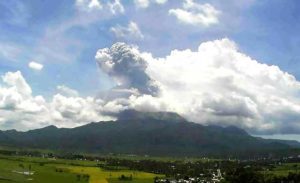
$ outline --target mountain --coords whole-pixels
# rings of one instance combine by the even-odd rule
[[[233,126],[227,127],[209,126],[205,126],[187,121],[177,114],[162,112],[154,113],[131,111],[126,111],[119,114],[119,119],[115,121],[92,123],[82,126],[74,128],[58,128],[54,126],[49,126],[45,128],[27,131],[28,132],[19,132],[14,130],[4,131],[0,131],[0,146],[18,148],[43,149],[82,153],[86,152],[104,154],[108,153],[123,154],[151,155],[160,156],[206,156],[229,157],[245,156],[249,157],[287,152],[293,149],[291,142],[271,140],[267,140],[251,136],[245,131]]]
[[[149,121],[150,120],[158,120],[162,121],[179,122],[187,122],[185,118],[182,117],[176,113],[170,112],[140,112],[133,110],[127,110],[120,112],[117,116],[119,120],[141,120],[141,121],[145,120]]]

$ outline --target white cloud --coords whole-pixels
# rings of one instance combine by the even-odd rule
[[[107,92],[111,96],[102,95],[103,98],[85,97],[80,97],[77,92],[62,85],[58,88],[59,92],[47,101],[41,96],[33,96],[31,88],[20,72],[9,72],[2,76],[3,83],[0,87],[0,122],[2,129],[15,128],[25,130],[53,124],[62,127],[73,127],[95,121],[114,119],[115,114],[122,110],[131,108],[143,111],[172,111],[180,114],[189,120],[202,124],[229,125],[236,125],[256,134],[263,133],[284,133],[288,134],[300,132],[300,83],[291,75],[281,70],[276,66],[272,66],[261,63],[240,52],[236,44],[228,39],[223,39],[201,43],[197,51],[185,50],[174,50],[167,56],[163,58],[153,58],[150,53],[141,53],[137,47],[127,45],[123,43],[118,43],[109,48],[100,49],[96,56],[97,62],[101,69],[118,82],[118,86]]]
[[[30,96],[32,92],[31,88],[27,83],[23,77],[20,71],[18,71],[14,73],[13,72],[9,72],[2,76],[2,79],[4,83],[10,86],[12,86],[12,89],[21,95],[26,97]]]
[[[118,104],[128,108],[132,108],[145,111],[171,111],[179,113],[191,121],[203,124],[230,125],[236,125],[254,133],[296,133],[300,132],[300,83],[291,75],[282,71],[276,66],[271,66],[262,64],[239,51],[235,43],[227,39],[224,39],[202,43],[199,47],[197,51],[185,50],[175,50],[169,55],[164,58],[154,58],[148,53],[142,53],[136,48],[123,44],[123,49],[116,49],[115,45],[106,52],[105,57],[97,57],[97,62],[110,61],[106,69],[110,76],[120,78],[125,77],[127,82],[135,78],[145,78],[156,83],[159,88],[157,95],[153,95],[149,93],[142,92],[125,96]],[[140,62],[141,58],[147,67],[134,75],[129,75],[125,72],[117,72],[114,64],[119,64],[120,57],[131,63]],[[138,88],[138,91],[142,91],[143,86],[146,90],[149,85],[140,83],[137,85],[130,85],[131,88]],[[110,72],[112,68],[115,72]]]
[[[7,124],[14,126],[15,123],[17,125],[14,127],[20,128],[24,127],[26,128],[35,127],[32,124],[32,120],[40,120],[35,114],[42,114],[46,109],[44,104],[45,102],[44,98],[40,96],[32,97],[32,91],[30,87],[25,80],[22,75],[18,70],[17,72],[13,73],[14,72],[9,72],[2,76],[2,80],[6,86],[0,86],[0,114],[2,118],[2,125],[4,129]],[[28,119],[28,124],[24,125],[24,124]],[[31,120],[30,116],[33,116]]]
[[[91,12],[96,11],[109,9],[112,14],[114,15],[120,13],[122,13],[121,14],[125,12],[125,9],[122,3],[121,4],[121,0],[110,0],[105,3],[101,3],[103,2],[99,0],[76,0],[75,4],[78,9],[82,11]]]
[[[164,4],[169,0],[156,0],[155,2],[159,4]]]
[[[123,26],[119,25],[110,28],[110,31],[115,34],[115,36],[119,38],[132,39],[143,39],[144,37],[140,29],[136,23],[131,21],[127,26]]]
[[[58,92],[64,95],[65,96],[75,97],[79,96],[78,91],[75,90],[68,87],[64,85],[61,85],[57,86],[57,88]]]
[[[101,10],[103,7],[102,2],[101,4],[100,0],[76,0],[76,2],[75,3],[77,7],[81,10],[87,11],[96,10]]]
[[[56,94],[53,98],[50,104],[49,103],[50,113],[50,118],[54,121],[56,125],[61,126],[68,127],[72,127],[85,124],[91,122],[96,122],[101,120],[105,120],[112,119],[112,118],[103,116],[102,113],[102,108],[103,102],[99,99],[95,99],[91,97],[84,98],[80,97],[67,97],[60,94]]]
[[[38,71],[42,70],[44,66],[42,64],[32,61],[28,64],[28,67],[34,70],[37,70]]]
[[[137,7],[142,8],[147,8],[149,6],[150,2],[149,0],[134,0],[135,3]]]
[[[219,22],[219,16],[221,12],[215,8],[215,7],[208,3],[202,4],[195,3],[193,0],[186,0],[183,4],[183,8],[173,9],[169,9],[169,14],[174,16],[181,22],[187,24],[198,26],[203,26],[208,27],[212,25],[220,23]]]
[[[149,7],[151,3],[164,4],[169,0],[134,0],[134,2],[136,6],[136,7],[141,8],[147,8]]]
[[[10,129],[14,128],[20,130],[24,130],[42,127],[49,125],[55,125],[61,127],[73,127],[85,124],[92,121],[109,120],[114,118],[105,115],[107,109],[103,108],[104,104],[102,100],[89,97],[84,98],[76,96],[75,97],[76,92],[64,86],[58,87],[65,92],[72,93],[74,96],[65,96],[65,94],[57,94],[48,102],[41,96],[33,96],[31,87],[29,85],[23,77],[20,71],[15,72],[9,72],[2,76],[2,80],[4,85],[0,85],[0,112],[1,120],[0,118],[1,129]]]
[[[110,11],[114,14],[120,13],[124,13],[125,11],[124,7],[120,1],[121,0],[114,0],[114,2],[109,2],[108,5],[110,9]]]

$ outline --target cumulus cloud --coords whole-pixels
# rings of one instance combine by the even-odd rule
[[[38,71],[42,70],[44,66],[42,64],[32,61],[28,64],[28,67],[34,70],[37,70]]]
[[[116,79],[117,83],[125,88],[137,89],[140,93],[134,93],[129,96],[123,97],[117,96],[118,100],[114,103],[127,108],[131,108],[144,111],[171,111],[179,113],[189,120],[202,124],[229,125],[235,125],[243,128],[253,133],[294,133],[300,131],[299,118],[300,120],[300,102],[299,98],[300,90],[300,83],[291,75],[281,70],[276,66],[270,66],[259,62],[240,52],[236,44],[232,41],[227,39],[201,43],[197,51],[185,50],[175,50],[169,55],[164,58],[154,58],[148,53],[141,53],[136,47],[118,43],[109,48],[102,49],[98,51],[96,57],[98,65],[110,76]],[[152,95],[149,89],[149,83],[155,83],[155,87],[156,95]]]
[[[40,96],[33,97],[31,88],[24,79],[19,71],[14,73],[10,72],[6,73],[2,78],[4,85],[0,87],[0,114],[2,118],[2,125],[8,121],[16,121],[19,125],[23,123],[23,121],[15,118],[26,118],[31,115],[37,113],[41,112],[45,110],[43,103],[45,102],[44,98]],[[31,127],[31,124],[27,125]]]
[[[134,0],[134,2],[136,6],[136,7],[141,8],[148,8],[151,3],[164,4],[169,0]]]
[[[41,96],[34,96],[31,88],[19,71],[6,73],[2,78],[2,83],[0,87],[0,124],[3,129],[15,128],[25,130],[53,124],[62,127],[72,127],[96,121],[115,119],[117,113],[126,109],[134,109],[142,111],[168,111],[177,112],[190,121],[208,125],[212,124],[225,126],[230,125],[238,126],[255,134],[300,133],[300,82],[293,76],[281,70],[277,66],[263,64],[240,52],[237,45],[229,38],[201,43],[196,51],[188,50],[174,50],[164,58],[154,58],[150,53],[140,52],[138,48],[124,43],[117,43],[108,48],[100,49],[96,55],[97,64],[106,74],[114,79],[117,85],[109,91],[103,93],[97,97],[80,97],[77,92],[63,85],[58,87],[58,93],[47,101]]]
[[[215,7],[208,3],[202,4],[195,3],[193,0],[185,0],[182,8],[172,9],[169,10],[169,14],[175,16],[179,21],[183,23],[197,26],[201,26],[208,27],[219,23],[219,16],[221,12],[215,8]]]
[[[22,75],[20,71],[16,72],[9,72],[2,76],[2,81],[3,85],[0,85],[0,113],[1,119],[0,123],[2,129],[13,129],[23,130],[43,127],[49,125],[55,125],[61,127],[73,127],[85,124],[92,121],[109,120],[114,118],[106,115],[105,106],[102,100],[89,97],[84,98],[76,96],[74,91],[64,86],[58,87],[65,92],[54,95],[50,101],[46,101],[43,96],[33,96],[31,88]],[[73,95],[74,96],[66,96],[66,92]]]
[[[111,13],[114,15],[121,13],[121,14],[125,12],[125,9],[122,3],[121,4],[121,0],[110,0],[102,2],[101,0],[76,0],[75,4],[78,9],[79,10],[84,12],[88,12],[88,13],[101,10],[105,10],[108,9],[110,13]]]
[[[113,119],[101,114],[105,112],[103,109],[103,101],[92,97],[81,98],[83,97],[67,97],[57,93],[49,104],[50,118],[59,126],[72,127],[85,124],[90,122],[104,120]]]
[[[21,74],[21,73],[22,72],[18,71],[14,73],[13,72],[9,72],[7,73],[3,76],[2,77],[3,82],[9,86],[12,86],[11,90],[12,89],[18,93],[23,96],[29,97],[30,96],[32,92],[31,88],[27,83]]]
[[[86,11],[99,10],[103,8],[103,6],[101,2],[99,1],[101,0],[76,0],[75,4],[76,4],[77,7],[81,10]]]
[[[140,29],[136,23],[131,21],[127,26],[123,26],[119,25],[110,28],[110,31],[115,34],[115,36],[119,38],[134,39],[143,39],[144,37]]]

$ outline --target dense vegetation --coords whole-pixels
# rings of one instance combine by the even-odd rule
[[[125,181],[130,181],[130,183],[152,183],[155,177],[165,177],[162,175],[130,170],[127,168],[112,171],[103,169],[97,165],[104,162],[78,159],[68,160],[66,159],[48,158],[21,156],[6,156],[0,155],[0,183],[6,183],[17,182],[22,183],[26,182],[39,183],[105,183],[121,183]]]
[[[61,182],[120,183],[124,182],[139,183],[164,182],[187,182],[191,183],[204,182],[241,183],[271,183],[300,182],[298,168],[300,160],[298,147],[299,143],[292,141],[269,140],[253,137],[237,127],[229,127],[205,126],[189,122],[178,115],[173,113],[144,113],[133,111],[126,111],[125,113],[121,113],[117,121],[93,123],[72,129],[60,129],[53,126],[26,132],[18,132],[14,130],[0,131],[0,183],[17,182]]]
[[[33,130],[26,132],[18,132],[14,130],[4,131],[0,132],[0,145],[17,148],[23,148],[57,150],[68,152],[107,154],[111,153],[118,154],[131,154],[144,155],[167,156],[190,156],[199,157],[206,156],[223,158],[226,157],[253,157],[288,154],[294,151],[291,145],[299,145],[298,143],[286,141],[265,140],[251,136],[241,129],[234,127],[229,127],[205,126],[185,121],[182,117],[173,113],[143,113],[132,111],[128,114],[122,114],[118,121],[93,123],[72,129],[58,128],[51,126],[41,129]]]
[[[36,152],[32,153],[28,150],[25,157],[23,152],[18,152],[19,156],[12,155],[0,155],[0,183],[19,182],[25,182],[29,181],[35,183],[41,182],[45,183],[49,182],[67,182],[82,183],[86,182],[95,183],[141,183],[164,182],[179,182],[186,181],[192,183],[201,182],[211,182],[215,175],[219,170],[222,178],[219,180],[223,183],[295,183],[300,182],[300,175],[298,171],[300,167],[300,158],[296,157],[283,157],[279,159],[267,158],[252,160],[232,160],[194,159],[176,159],[144,157],[108,156],[65,155],[60,155],[60,159],[57,155],[40,153],[39,157],[32,157]],[[13,151],[5,151],[6,153]]]

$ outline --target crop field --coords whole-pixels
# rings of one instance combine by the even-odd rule
[[[69,160],[61,160],[41,158],[17,157],[12,157],[0,156],[0,183],[22,182],[41,183],[86,183],[120,183],[125,182],[138,183],[152,183],[155,176],[162,177],[162,175],[158,175],[144,172],[134,171],[129,170],[125,169],[120,170],[108,171],[102,169],[96,166],[98,162],[89,161]],[[132,177],[132,181],[122,181],[118,179],[123,175],[126,177]]]
[[[272,174],[278,176],[286,176],[290,173],[299,173],[300,165],[300,163],[284,163],[284,164],[276,166],[275,168],[269,171],[267,171],[268,174]]]
[[[89,174],[90,176],[90,182],[93,183],[116,183],[123,182],[118,179],[121,175],[123,175],[127,177],[132,176],[133,178],[132,183],[153,183],[154,177],[158,175],[156,175],[149,173],[134,171],[127,170],[113,171],[106,171],[99,169],[101,168],[93,167],[71,167],[70,170],[74,173]],[[127,182],[129,181],[124,181]]]

